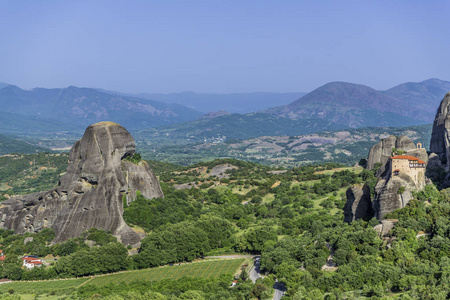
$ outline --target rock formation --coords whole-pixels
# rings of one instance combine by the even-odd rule
[[[409,137],[405,136],[398,136],[400,137],[393,136],[389,136],[379,142],[370,149],[367,161],[367,169],[372,170],[377,163],[381,163],[382,166],[379,171],[378,176],[384,172],[384,167],[387,162],[392,154],[392,149],[396,148],[397,150],[408,151],[416,149],[416,145],[414,143]]]
[[[415,185],[413,180],[407,175],[403,174],[399,174],[399,176],[393,176],[389,173],[380,179],[375,187],[375,194],[373,204],[373,208],[375,213],[375,217],[379,220],[383,219],[385,215],[397,209],[405,207],[412,198],[412,191],[418,190]]]
[[[429,166],[428,171],[435,173],[437,169],[443,168],[447,175],[441,185],[444,189],[445,188],[450,186],[450,176],[448,172],[450,171],[450,139],[449,135],[450,123],[450,92],[445,95],[437,111],[433,125],[432,134],[430,144],[430,153],[431,151],[430,157],[433,163]]]
[[[408,150],[402,158],[407,158],[405,159],[389,159],[383,167],[384,171],[381,175],[375,187],[375,194],[373,202],[373,208],[375,213],[375,217],[379,220],[383,219],[385,215],[393,211],[393,210],[405,207],[412,198],[412,192],[421,190],[426,186],[425,165],[428,161],[427,151],[423,148],[415,148],[417,149]],[[408,160],[408,157],[418,158],[423,163],[423,167],[412,167],[410,166],[416,162]],[[403,160],[405,161],[403,166],[391,165]]]
[[[110,231],[123,243],[127,245],[135,245],[139,243],[140,237],[123,221],[123,203],[133,201],[138,190],[147,198],[163,197],[163,193],[155,176],[146,163],[142,161],[136,164],[125,159],[135,154],[135,145],[134,140],[128,131],[120,125],[110,122],[102,122],[91,125],[87,128],[81,140],[75,143],[70,152],[67,172],[60,179],[59,186],[49,191],[15,197],[2,202],[0,206],[0,228],[11,229],[20,234],[27,232],[36,232],[49,226],[55,231],[56,235],[54,242],[60,242],[78,236],[83,232],[91,228],[95,227]]]
[[[416,149],[415,143],[408,137],[404,136],[397,137],[391,136],[382,140],[371,148],[369,153],[367,167],[369,169],[373,169],[376,163],[382,164],[376,174],[379,179],[375,187],[373,201],[370,202],[370,192],[368,187],[355,186],[347,190],[347,203],[344,209],[345,221],[350,222],[355,219],[368,217],[372,213],[379,220],[383,219],[385,215],[396,209],[404,207],[411,200],[413,191],[418,191],[424,188],[426,184],[425,170],[425,166],[428,160],[427,150],[421,147]],[[392,160],[389,158],[393,155],[392,148],[403,151],[404,155]],[[372,211],[367,208],[368,203],[372,203],[371,207]]]
[[[390,233],[394,226],[397,221],[398,220],[382,220],[381,223],[373,227],[374,230],[378,233],[380,237],[387,237],[389,233]]]
[[[448,169],[450,165],[450,155],[449,151],[450,143],[449,137],[450,121],[450,92],[445,95],[437,111],[433,125],[431,141],[430,142],[430,151],[437,154],[441,159],[446,161],[446,169]]]
[[[344,208],[344,222],[351,222],[356,219],[363,218],[371,217],[373,214],[371,197],[369,185],[365,184],[363,185],[354,185],[347,189],[346,194],[347,200],[346,204]]]

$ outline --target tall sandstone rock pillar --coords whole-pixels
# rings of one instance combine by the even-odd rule
[[[61,177],[58,187],[46,192],[41,192],[13,198],[4,201],[0,207],[0,228],[11,229],[17,233],[36,232],[48,227],[54,229],[56,236],[54,242],[60,242],[78,236],[85,231],[94,227],[110,231],[123,243],[127,245],[137,245],[141,238],[123,221],[123,198],[128,202],[135,200],[137,190],[141,191],[142,195],[148,198],[163,197],[158,180],[144,161],[135,164],[125,159],[135,153],[135,142],[131,135],[123,126],[110,122],[101,122],[92,125],[87,128],[81,140],[77,141],[70,151],[67,172]]]
[[[382,165],[377,174],[377,175],[381,175],[385,170],[385,166],[389,159],[392,154],[392,149],[395,148],[398,150],[409,151],[417,148],[414,143],[408,136],[400,136],[398,137],[394,136],[390,136],[383,139],[372,147],[369,151],[367,162],[367,169],[372,170],[377,163],[379,163]]]
[[[401,172],[397,176],[392,176],[392,166],[390,158],[392,155],[392,148],[404,151],[406,155],[412,156],[418,158],[426,163],[429,159],[425,148],[417,148],[412,140],[406,136],[395,137],[391,136],[383,139],[371,148],[369,152],[367,168],[371,171],[378,162],[382,165],[376,174],[378,180],[374,190],[374,196],[372,201],[370,201],[370,192],[368,187],[354,186],[347,190],[347,203],[344,209],[345,221],[350,222],[359,218],[366,218],[372,215],[380,221],[389,213],[396,209],[404,207],[412,198],[412,192],[423,189],[425,185],[425,179],[424,170],[420,172],[420,176],[414,176],[415,172]],[[372,206],[368,209],[369,202]]]
[[[354,185],[348,188],[346,192],[347,201],[344,210],[344,221],[349,223],[353,221],[361,218],[363,219],[372,217],[373,214],[370,187],[366,184],[362,185]]]
[[[441,161],[445,163],[445,170],[448,172],[450,169],[450,153],[449,149],[450,145],[449,133],[450,125],[450,91],[445,96],[441,102],[436,114],[435,119],[433,125],[432,134],[430,144],[430,151],[438,156]]]

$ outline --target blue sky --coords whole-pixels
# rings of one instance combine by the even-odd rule
[[[450,1],[444,1],[232,1],[101,1],[7,1],[0,2],[0,81],[17,85],[23,88],[80,86],[95,87],[126,92],[155,92],[164,93],[186,91],[224,93],[266,91],[280,92],[309,91],[331,81],[344,81],[365,84],[377,89],[385,89],[406,81],[419,81],[434,77],[450,81]]]

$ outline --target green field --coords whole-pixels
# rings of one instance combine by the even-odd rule
[[[150,281],[157,281],[165,279],[170,279],[175,280],[184,277],[209,278],[218,277],[224,274],[228,274],[233,275],[237,270],[239,266],[243,263],[244,259],[232,259],[226,260],[208,261],[177,266],[169,266],[142,270],[132,271],[111,275],[96,277],[88,281],[87,284],[104,285],[111,283],[117,284],[123,282],[130,282],[139,280]]]
[[[46,293],[54,291],[58,291],[76,288],[89,279],[90,278],[81,278],[79,279],[55,280],[42,281],[28,282],[17,282],[1,284],[0,287],[0,291],[4,293],[8,292],[8,290],[12,288],[16,293],[27,294],[37,294]]]
[[[38,294],[54,292],[71,289],[75,289],[84,284],[104,285],[112,283],[131,282],[140,280],[149,281],[157,281],[165,279],[171,279],[175,280],[184,277],[209,278],[219,277],[224,274],[228,274],[233,275],[244,261],[244,259],[230,259],[226,260],[219,260],[205,261],[180,265],[124,272],[90,278],[86,278],[62,280],[56,280],[29,282],[17,282],[0,284],[0,292],[6,293],[10,288],[14,289],[15,293],[24,294]]]

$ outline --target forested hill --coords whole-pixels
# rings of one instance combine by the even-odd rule
[[[82,129],[93,123],[106,120],[113,121],[122,125],[129,129],[140,129],[177,123],[197,119],[202,113],[193,109],[177,104],[168,104],[158,101],[108,94],[89,88],[70,87],[62,89],[51,89],[37,88],[30,90],[23,90],[16,86],[8,85],[0,89],[0,112],[13,114],[22,116],[17,121],[31,117],[41,121],[60,122],[60,127],[49,128],[54,132],[75,128]],[[28,130],[35,130],[33,126],[29,126]]]
[[[124,205],[124,220],[142,233],[147,232],[139,250],[131,249],[132,255],[109,234],[92,228],[79,237],[60,244],[51,244],[55,233],[49,228],[22,236],[0,229],[2,248],[7,257],[16,257],[20,254],[27,253],[59,259],[48,266],[31,270],[22,269],[20,259],[7,259],[0,267],[2,276],[15,280],[30,280],[75,277],[167,265],[156,270],[171,269],[170,264],[189,261],[210,255],[244,253],[261,254],[260,267],[267,276],[255,283],[250,280],[244,265],[233,289],[229,286],[234,279],[231,274],[220,278],[193,282],[187,279],[167,280],[164,288],[147,278],[141,277],[138,284],[131,275],[120,284],[103,285],[94,280],[58,291],[58,296],[70,296],[75,299],[112,296],[107,299],[125,299],[128,292],[162,292],[156,299],[216,299],[220,293],[220,299],[270,299],[273,295],[273,287],[276,281],[285,284],[287,299],[358,299],[362,297],[372,298],[431,299],[447,299],[449,294],[449,228],[450,197],[448,191],[438,191],[430,184],[405,207],[390,214],[387,218],[396,220],[393,230],[384,235],[375,229],[379,223],[375,218],[355,221],[350,224],[343,222],[343,208],[346,203],[346,189],[353,184],[367,184],[373,186],[376,182],[375,171],[364,170],[360,167],[346,167],[334,164],[312,165],[284,170],[228,159],[199,164],[184,168],[152,162],[157,168],[166,198],[146,199],[139,194],[136,201]],[[6,283],[1,288],[23,290],[18,283]],[[25,242],[25,238],[33,238],[32,242]],[[195,298],[183,295],[201,295]],[[195,276],[186,272],[183,276]]]
[[[384,91],[379,91],[364,85],[345,82],[330,82],[318,88],[297,100],[285,106],[280,106],[264,112],[283,117],[294,119],[311,118],[312,116],[338,124],[345,124],[351,128],[371,126],[366,123],[371,120],[365,117],[371,113],[383,113],[379,116],[374,117],[381,126],[395,126],[390,124],[394,115],[403,119],[407,118],[428,123],[433,121],[437,109],[441,100],[450,89],[450,82],[437,79],[431,79],[420,82],[408,82]]]
[[[24,140],[15,138],[7,135],[1,134],[0,135],[0,155],[2,155],[12,153],[34,153],[44,151],[49,151],[49,149],[43,147],[37,146],[31,143]]]

